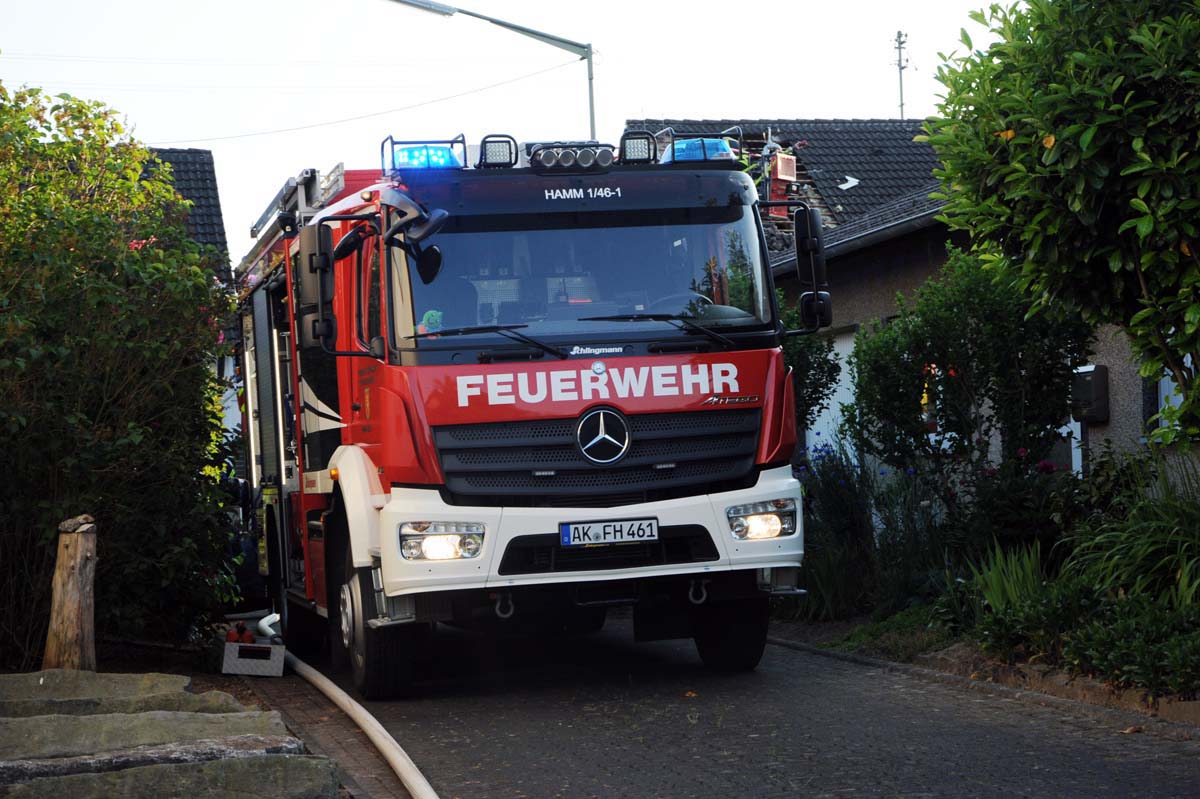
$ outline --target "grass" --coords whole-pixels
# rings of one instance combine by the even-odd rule
[[[917,605],[901,611],[883,620],[860,625],[829,646],[834,649],[877,657],[900,662],[910,662],[918,655],[943,648],[954,642],[956,636],[934,620],[932,605]]]

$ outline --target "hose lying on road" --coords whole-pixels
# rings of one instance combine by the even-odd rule
[[[386,760],[414,799],[439,799],[437,794],[407,754],[379,722],[363,707],[330,680],[288,651],[285,655],[285,661],[296,673],[309,682],[331,700],[361,728]]]

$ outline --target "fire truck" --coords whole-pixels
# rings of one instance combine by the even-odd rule
[[[289,639],[306,619],[322,630],[333,666],[351,669],[356,688],[369,699],[394,695],[409,687],[437,624],[582,632],[600,629],[610,608],[627,606],[637,641],[692,637],[706,666],[724,671],[753,670],[763,653],[771,594],[794,594],[803,551],[801,495],[789,463],[797,440],[792,378],[780,351],[783,337],[812,333],[832,322],[818,212],[792,200],[764,200],[733,158],[739,132],[695,136],[670,130],[626,132],[617,146],[592,141],[521,144],[508,135],[401,142],[390,136],[381,145],[381,170],[305,170],[286,182],[252,230],[257,241],[239,267],[245,439],[261,534],[258,560]],[[802,330],[787,330],[781,324],[759,208],[793,205]]]

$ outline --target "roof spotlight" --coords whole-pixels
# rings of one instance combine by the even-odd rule
[[[604,168],[611,166],[614,160],[613,152],[608,149],[599,149],[596,154],[596,163],[599,167]]]
[[[590,168],[596,161],[597,154],[595,149],[590,148],[581,148],[577,154],[576,161],[581,168]]]
[[[577,158],[576,151],[568,149],[563,149],[558,157],[558,166],[565,168],[569,168],[575,165]]]
[[[558,154],[553,150],[548,148],[541,150],[538,154],[537,159],[543,168],[553,168],[558,162]]]

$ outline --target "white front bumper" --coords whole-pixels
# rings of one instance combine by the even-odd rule
[[[389,596],[436,591],[562,583],[774,567],[799,566],[804,552],[800,489],[788,466],[761,472],[757,484],[747,489],[611,508],[547,508],[454,506],[445,504],[437,490],[394,488],[380,515],[380,555],[384,593]],[[501,576],[498,569],[507,544],[519,535],[558,533],[559,522],[656,517],[661,526],[700,525],[710,532],[720,557],[715,561],[630,568]],[[399,524],[408,521],[454,521],[483,523],[486,528],[482,551],[476,558],[450,561],[409,561],[400,556]],[[727,507],[780,498],[794,498],[797,509],[797,532],[789,537],[743,542],[732,537],[725,514]]]

